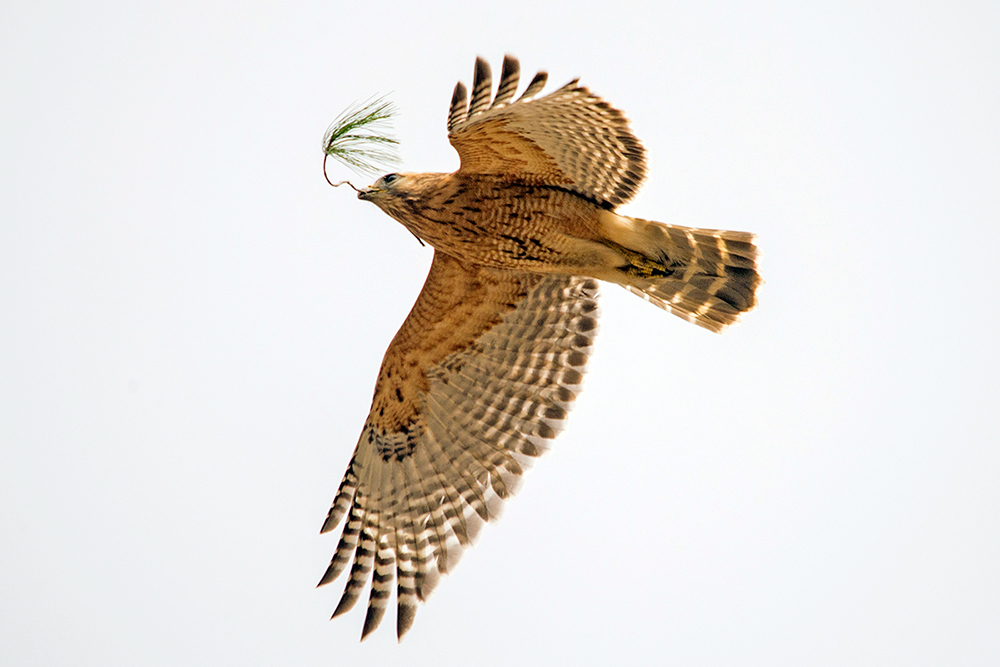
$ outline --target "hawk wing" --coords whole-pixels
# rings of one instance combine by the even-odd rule
[[[354,557],[350,575],[334,617],[352,608],[375,569],[362,639],[378,626],[386,609],[394,577],[397,582],[397,635],[401,638],[413,622],[417,600],[425,600],[441,575],[448,572],[485,522],[498,517],[504,503],[517,488],[523,471],[559,432],[580,383],[597,325],[596,280],[567,276],[545,276],[467,266],[445,254],[436,251],[427,280],[411,312],[387,350],[376,385],[372,408],[322,531],[331,531],[347,516],[339,545],[319,586],[334,580]]]
[[[515,57],[505,56],[501,78],[496,95],[491,102],[491,70],[485,59],[477,58],[471,103],[467,104],[465,86],[460,82],[456,85],[448,119],[449,140],[462,158],[459,173],[501,175],[532,184],[565,188],[611,209],[636,195],[646,173],[644,150],[621,112],[573,81],[545,97],[532,99],[544,86],[548,74],[539,71],[519,100],[511,102],[518,86],[519,64]]]

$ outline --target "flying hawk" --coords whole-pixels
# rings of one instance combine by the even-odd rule
[[[411,627],[418,601],[425,600],[443,573],[449,572],[485,522],[497,518],[506,500],[517,490],[523,473],[561,429],[580,387],[597,327],[598,280],[616,283],[670,312],[714,332],[721,332],[755,306],[755,291],[761,283],[753,234],[688,228],[618,215],[614,208],[634,197],[646,174],[644,152],[622,113],[574,81],[538,99],[548,75],[540,71],[517,100],[519,61],[507,55],[495,96],[488,62],[477,58],[470,103],[462,82],[455,87],[447,123],[449,139],[462,160],[455,173],[389,173],[358,193],[434,248],[433,261],[421,294],[384,355],[367,421],[321,532],[332,531],[347,516],[340,543],[319,585],[335,580],[353,560],[345,590],[333,616],[349,611],[372,578],[362,640],[380,624],[396,580],[398,638]]]

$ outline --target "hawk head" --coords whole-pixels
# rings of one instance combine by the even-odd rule
[[[395,188],[400,182],[405,180],[405,175],[396,173],[389,173],[379,178],[370,186],[361,189],[358,193],[358,198],[363,200],[370,201],[379,205],[389,197],[393,196]]]
[[[386,213],[409,228],[408,222],[423,213],[443,181],[448,179],[449,174],[395,173],[390,173],[379,178],[372,185],[358,190],[358,198],[375,204]]]
[[[389,173],[379,178],[371,185],[358,191],[358,198],[375,204],[386,213],[398,221],[406,225],[407,212],[411,210],[416,199],[414,190],[415,180],[419,180],[419,174],[409,174]]]

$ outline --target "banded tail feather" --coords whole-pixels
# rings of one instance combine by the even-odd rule
[[[763,281],[758,272],[756,236],[744,232],[690,228],[634,218],[615,217],[626,220],[627,231],[620,225],[613,240],[641,256],[637,259],[630,257],[631,264],[619,270],[619,283],[644,299],[690,322],[717,333],[738,322],[741,314],[752,310],[756,305],[756,291]]]

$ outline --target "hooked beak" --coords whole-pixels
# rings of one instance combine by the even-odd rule
[[[373,195],[381,191],[380,189],[369,186],[361,189],[358,192],[358,199],[370,201],[372,196]]]

